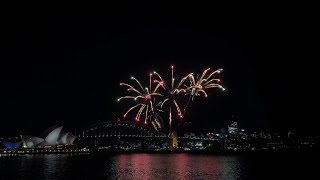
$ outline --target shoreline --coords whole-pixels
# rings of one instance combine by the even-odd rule
[[[118,154],[116,153],[122,154],[139,153],[162,154],[187,153],[194,154],[245,154],[268,153],[295,153],[318,152],[318,150],[316,149],[281,149],[277,150],[267,149],[262,149],[252,150],[246,149],[234,150],[227,149],[205,150],[200,150],[196,149],[192,150],[176,149],[132,149],[128,150],[122,149],[94,149],[92,150],[63,150],[65,151],[59,150],[50,150],[37,150],[29,151],[31,150],[25,151],[21,150],[15,151],[0,151],[0,156],[3,155],[13,155],[36,154]]]

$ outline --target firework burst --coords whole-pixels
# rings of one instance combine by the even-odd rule
[[[180,106],[178,102],[177,97],[179,94],[184,95],[186,91],[181,88],[184,85],[190,74],[184,77],[179,81],[178,80],[176,84],[176,80],[174,76],[174,67],[172,64],[171,69],[171,78],[168,84],[162,77],[161,76],[161,75],[156,72],[154,72],[157,78],[154,82],[157,83],[157,88],[161,87],[161,89],[165,92],[161,93],[164,95],[162,100],[159,105],[160,105],[161,109],[163,109],[165,104],[166,105],[167,105],[169,111],[168,116],[169,131],[170,133],[174,120],[173,122],[174,117],[178,117],[179,119],[183,119],[183,115]],[[177,116],[172,116],[174,115],[172,114],[176,115]]]
[[[157,131],[161,131],[166,133],[166,126],[169,125],[170,133],[173,123],[183,125],[191,122],[184,122],[184,118],[186,110],[190,102],[197,96],[203,95],[204,97],[208,97],[206,90],[213,88],[219,88],[225,90],[220,84],[220,79],[214,78],[215,75],[220,73],[223,69],[220,69],[210,72],[210,68],[204,70],[201,75],[195,77],[193,73],[191,73],[185,76],[177,83],[174,77],[174,66],[171,66],[171,79],[169,84],[156,72],[150,73],[149,80],[149,86],[144,88],[136,78],[132,77],[130,78],[134,81],[133,85],[125,83],[120,83],[121,86],[125,86],[132,95],[123,96],[118,99],[119,102],[123,99],[132,99],[136,103],[126,111],[123,116],[126,117],[131,112],[135,111],[135,120],[139,123],[140,118],[144,118],[144,122],[146,125],[149,121]],[[180,101],[176,100],[178,95],[184,97],[189,94],[189,98],[182,112],[179,105]],[[161,117],[157,112],[165,112],[164,109],[168,110],[169,117],[167,119],[166,124],[163,122]],[[178,123],[174,121],[175,114],[181,119]],[[168,109],[163,106],[167,104]]]
[[[143,118],[144,116],[144,122],[146,125],[149,120],[152,124],[156,130],[160,130],[162,127],[161,123],[161,119],[157,112],[157,111],[161,111],[156,104],[156,96],[163,96],[163,95],[157,92],[158,87],[152,90],[152,74],[150,74],[149,87],[143,87],[139,81],[139,80],[134,77],[130,77],[135,83],[138,87],[136,88],[132,85],[125,83],[120,83],[121,86],[123,86],[127,87],[127,91],[131,92],[135,95],[124,96],[117,99],[117,101],[121,101],[123,99],[130,99],[134,100],[135,104],[131,107],[124,113],[123,117],[126,117],[131,111],[135,111],[136,109],[135,119],[138,123],[139,122],[141,117]]]
[[[173,109],[177,112],[177,114],[181,119],[182,117],[181,109],[176,99],[176,95],[186,91],[181,91],[181,87],[187,79],[189,77],[187,76],[183,78],[182,78],[178,84],[175,84],[174,71],[174,66],[171,66],[171,81],[170,83],[166,83],[160,75],[156,72],[153,73],[158,77],[158,80],[154,80],[155,83],[157,83],[157,87],[162,87],[162,89],[166,92],[162,93],[164,94],[164,99],[161,101],[160,106],[162,108],[164,104],[168,103],[172,105],[174,107],[172,108],[170,106],[170,118],[171,116],[171,109]]]
[[[188,78],[190,74],[187,76],[186,76],[179,81],[179,83],[175,84],[174,71],[174,67],[172,64],[171,69],[171,81],[170,83],[166,83],[161,76],[161,75],[156,72],[153,73],[158,77],[159,80],[154,80],[155,83],[157,83],[157,88],[162,87],[162,89],[166,92],[162,93],[165,94],[164,98],[160,104],[161,108],[162,108],[164,104],[169,103],[173,105],[175,110],[176,110],[177,114],[181,119],[182,117],[181,109],[177,101],[175,96],[179,94],[187,92],[183,89],[181,89],[182,86]],[[171,107],[170,109],[170,115],[171,113]]]
[[[221,79],[213,78],[215,74],[218,74],[222,72],[223,70],[224,69],[219,69],[209,73],[210,69],[210,67],[203,71],[203,72],[199,77],[199,75],[195,78],[193,74],[190,74],[188,77],[190,81],[190,84],[188,85],[184,85],[184,88],[181,90],[187,93],[185,94],[190,94],[191,99],[194,100],[195,95],[196,96],[200,96],[200,94],[203,94],[204,97],[208,97],[206,90],[206,89],[215,88],[219,88],[225,91],[225,88],[219,84],[220,80]]]
[[[218,69],[210,73],[209,71],[212,69],[208,68],[204,70],[200,76],[198,74],[196,78],[195,77],[193,73],[191,73],[185,77],[183,78],[188,78],[189,80],[189,84],[188,84],[184,82],[183,86],[184,88],[179,89],[186,94],[184,95],[189,95],[189,98],[183,110],[183,117],[185,117],[185,114],[188,107],[190,103],[190,101],[193,101],[196,96],[200,96],[202,93],[205,98],[209,97],[208,96],[206,90],[212,88],[219,88],[225,91],[225,88],[219,84],[221,79],[215,78],[214,79],[214,75],[220,73],[224,70],[222,69]],[[190,123],[191,122],[186,122],[184,118],[183,118],[179,126],[185,126],[185,125]]]

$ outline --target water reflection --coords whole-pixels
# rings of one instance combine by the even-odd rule
[[[144,180],[151,179],[240,179],[241,171],[239,159],[236,157],[232,157],[200,155],[193,155],[181,153],[182,154],[122,154],[116,157],[117,167],[116,175],[118,179],[140,179]]]
[[[41,156],[44,158],[43,163],[44,168],[43,171],[43,177],[46,179],[61,179],[64,177],[65,169],[64,165],[66,161],[67,155],[62,155],[50,154],[52,155]]]
[[[68,155],[50,154],[44,155],[38,154],[40,155],[22,155],[14,157],[10,157],[1,160],[2,168],[3,173],[0,170],[2,179],[31,179],[29,178],[36,179],[63,179],[65,172],[69,168],[66,168],[65,163],[67,162],[66,158],[72,155]]]
[[[134,153],[130,154],[114,153],[100,153],[88,155],[59,155],[55,154],[49,155],[27,155],[12,157],[0,157],[0,179],[91,179],[137,179],[141,180],[156,179],[235,179],[295,179],[296,165],[303,164],[303,166],[310,167],[310,163],[300,159],[299,163],[296,162],[296,156],[291,154],[267,154],[229,155],[199,154],[177,153],[160,154]]]
[[[19,177],[26,177],[31,176],[35,174],[37,174],[37,176],[33,178],[38,179],[36,178],[43,179],[56,179],[63,178],[64,176],[65,169],[66,169],[64,165],[66,162],[67,155],[47,154],[49,155],[28,155],[22,156],[19,158],[19,162],[20,162],[17,168],[19,169]]]

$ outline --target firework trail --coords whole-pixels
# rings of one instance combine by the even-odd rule
[[[188,78],[188,77],[192,75],[193,74],[190,74],[181,79],[179,83],[176,85],[175,86],[174,70],[174,66],[171,66],[171,82],[168,87],[168,83],[165,82],[161,76],[161,75],[156,72],[153,73],[160,79],[158,80],[154,80],[155,83],[157,83],[157,87],[156,88],[162,87],[165,92],[166,95],[164,99],[161,103],[161,107],[166,103],[170,103],[174,105],[175,109],[176,110],[179,117],[182,118],[181,108],[180,107],[175,97],[175,95],[187,92],[186,90],[182,89],[181,88],[181,87],[185,82]]]
[[[212,79],[213,75],[221,73],[222,70],[223,72],[223,69],[219,69],[210,73],[207,72],[210,71],[210,68],[205,69],[202,74],[196,78],[195,78],[193,74],[192,74],[188,76],[190,81],[190,83],[188,87],[186,84],[184,89],[181,89],[191,95],[191,99],[194,100],[195,96],[200,96],[201,92],[204,96],[204,97],[208,97],[207,92],[206,94],[206,89],[213,88],[221,88],[224,92],[225,88],[219,84],[218,84],[220,81],[220,79],[213,78]]]
[[[183,110],[183,118],[180,124],[181,125],[183,125],[186,111],[191,101],[193,101],[196,96],[200,96],[200,94],[202,94],[207,98],[208,96],[206,90],[212,88],[219,88],[223,90],[221,91],[225,91],[225,88],[219,84],[220,80],[221,79],[213,78],[215,74],[219,74],[224,70],[222,69],[218,69],[210,73],[209,74],[210,68],[206,68],[202,73],[199,78],[199,74],[195,79],[193,73],[190,74],[186,77],[188,77],[190,81],[189,85],[184,84],[183,86],[186,87],[180,90],[186,93],[184,94],[186,95],[190,94],[187,102],[186,105]],[[186,122],[189,123],[191,122]]]
[[[169,104],[169,128],[171,131],[172,123],[173,123],[172,118],[172,111],[174,111],[176,112],[178,117],[181,119],[183,118],[183,113],[182,115],[181,109],[177,100],[176,97],[179,93],[180,94],[187,92],[185,90],[181,90],[182,85],[184,85],[185,81],[188,80],[189,75],[182,78],[177,84],[175,83],[174,72],[174,66],[171,66],[171,81],[170,83],[166,83],[162,77],[161,76],[161,75],[156,72],[153,73],[158,77],[158,80],[154,80],[155,83],[157,83],[156,89],[157,88],[161,87],[164,91],[164,98],[160,103],[160,107],[163,108],[164,104]]]
[[[178,83],[175,83],[174,72],[174,66],[171,66],[171,82],[167,83],[157,72],[150,73],[149,82],[149,86],[144,88],[141,84],[136,78],[132,77],[131,78],[134,82],[135,86],[125,83],[120,83],[121,86],[127,87],[127,91],[134,94],[132,95],[124,96],[119,98],[118,101],[125,99],[133,99],[136,103],[125,112],[124,117],[132,111],[136,111],[135,120],[139,122],[141,117],[144,118],[144,123],[150,122],[156,131],[163,131],[166,135],[166,125],[169,124],[169,132],[171,131],[173,122],[173,112],[176,112],[177,116],[181,119],[178,124],[178,130],[180,126],[185,126],[191,122],[185,122],[184,119],[186,111],[191,101],[197,96],[203,95],[204,97],[208,97],[206,90],[213,88],[219,88],[225,90],[219,83],[221,79],[214,78],[215,75],[220,73],[224,69],[220,69],[210,72],[210,68],[204,70],[201,75],[197,75],[196,78],[193,73],[187,74],[189,75],[183,77]],[[164,112],[163,107],[165,104],[169,104],[169,115],[167,123],[165,124],[162,119],[158,112]],[[189,95],[187,103],[182,112],[176,97],[179,95],[185,96]],[[156,84],[153,89],[152,82]],[[156,75],[153,81],[152,75]]]
[[[124,96],[117,99],[117,101],[121,101],[123,99],[132,99],[137,103],[131,107],[124,113],[123,117],[126,117],[129,112],[136,110],[135,120],[139,122],[141,117],[144,117],[144,122],[146,125],[149,120],[151,123],[157,131],[160,131],[163,127],[161,118],[158,114],[157,111],[161,111],[159,108],[159,102],[156,106],[156,96],[163,96],[163,95],[157,92],[158,87],[152,90],[152,74],[150,74],[149,81],[149,87],[142,88],[144,87],[141,84],[137,78],[131,77],[131,78],[135,83],[138,87],[136,88],[132,85],[125,83],[120,83],[121,86],[123,86],[127,87],[127,91],[133,92],[134,94],[135,95]]]

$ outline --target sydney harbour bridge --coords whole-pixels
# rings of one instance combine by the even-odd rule
[[[131,122],[125,121],[111,121],[109,122],[105,122],[93,125],[75,132],[73,133],[78,137],[76,142],[80,145],[85,145],[103,148],[113,148],[111,147],[120,148],[118,147],[142,148],[159,147],[168,146],[168,141],[169,139],[167,135],[158,132],[153,129],[138,123]],[[196,143],[202,143],[206,141],[215,141],[216,139],[204,137],[189,137],[183,136],[179,138],[179,142],[186,144],[186,141]]]
[[[82,129],[75,132],[75,134],[78,138],[78,143],[87,145],[100,147],[119,146],[132,146],[136,145],[143,146],[143,144],[148,145],[152,142],[156,141],[158,145],[159,144],[166,142],[167,136],[156,131],[146,126],[141,125],[136,123],[124,121],[113,121],[109,122],[105,122],[93,125],[87,128]]]

